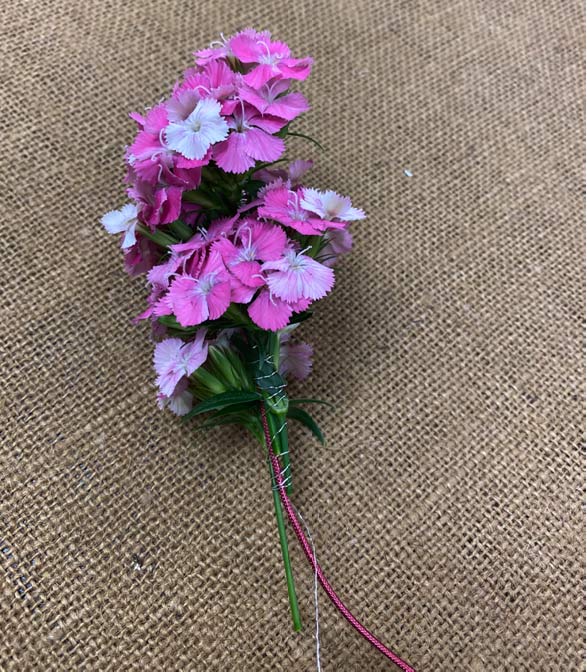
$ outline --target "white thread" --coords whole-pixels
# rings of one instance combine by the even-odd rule
[[[320,626],[319,615],[318,592],[318,585],[317,562],[315,547],[310,529],[309,528],[302,516],[295,506],[291,504],[298,518],[304,527],[312,548],[314,563],[314,595],[315,617],[316,627],[315,631],[316,649],[316,660],[317,672],[321,672],[322,670],[320,658]]]

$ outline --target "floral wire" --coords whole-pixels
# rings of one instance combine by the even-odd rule
[[[343,616],[371,645],[405,672],[415,672],[414,668],[382,643],[352,614],[331,586],[314,556],[311,545],[307,538],[297,517],[293,506],[286,492],[285,485],[281,476],[279,462],[273,448],[266,412],[263,403],[261,403],[261,417],[265,438],[274,478],[277,484],[281,501],[290,522],[307,558],[317,575],[318,580],[328,596],[338,610]]]

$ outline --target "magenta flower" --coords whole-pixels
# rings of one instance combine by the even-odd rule
[[[227,125],[232,129],[227,139],[214,147],[213,155],[219,167],[229,173],[242,173],[255,165],[255,161],[266,161],[271,162],[279,159],[285,150],[284,140],[273,135],[284,126],[285,121],[269,116],[263,116],[250,106],[242,104],[234,112]]]
[[[353,221],[365,218],[365,214],[363,210],[352,207],[350,198],[342,196],[331,190],[323,192],[315,189],[305,188],[302,191],[301,206],[327,220],[332,220]]]
[[[299,191],[289,189],[285,186],[274,188],[269,185],[263,195],[263,203],[258,210],[259,216],[272,219],[292,228],[305,235],[319,235],[329,228],[342,228],[345,223],[329,221],[322,219],[314,213],[305,209],[302,205]]]
[[[231,114],[238,102],[232,97],[236,90],[236,83],[237,75],[223,60],[210,61],[203,69],[192,69],[185,72],[183,82],[176,84],[171,98],[166,104],[169,115],[169,120],[175,122],[185,120],[194,109],[201,98],[212,98],[221,103],[221,114],[226,115]]]
[[[236,35],[229,42],[230,51],[244,64],[256,64],[254,68],[244,76],[244,80],[247,85],[257,89],[261,88],[265,83],[274,78],[304,80],[309,76],[313,62],[311,58],[297,59],[292,59],[288,45],[282,42],[272,42],[269,31],[256,34],[247,31]]]
[[[258,287],[265,284],[262,272],[260,261],[276,260],[280,258],[286,246],[287,238],[284,231],[279,227],[254,220],[244,220],[238,228],[234,243],[225,238],[216,243],[214,248],[219,251],[228,269],[245,285],[249,287]]]
[[[158,262],[160,255],[159,249],[154,243],[143,237],[139,237],[134,245],[124,250],[124,264],[126,272],[132,276],[139,275],[147,272]]]
[[[157,344],[154,354],[154,366],[158,375],[157,381],[161,394],[167,397],[171,397],[181,379],[185,376],[189,376],[206,361],[208,350],[205,340],[206,329],[202,329],[197,332],[196,337],[192,341],[185,343],[180,338],[173,338],[167,339]]]
[[[308,110],[309,106],[304,96],[298,92],[287,93],[290,82],[286,80],[275,80],[265,84],[259,89],[244,85],[238,88],[239,97],[246,102],[252,105],[263,115],[268,114],[289,121],[293,120],[300,114]]]
[[[194,326],[208,320],[218,319],[226,310],[230,304],[231,291],[230,278],[220,256],[217,252],[212,252],[197,278],[190,275],[180,276],[172,282],[168,296],[168,303],[181,326]]]
[[[316,300],[321,298],[329,292],[334,283],[334,272],[329,268],[321,264],[310,257],[294,250],[289,248],[282,258],[276,261],[265,262],[262,266],[263,271],[274,271],[267,276],[267,284],[273,295],[289,303],[295,302],[304,299]]]
[[[222,33],[220,35],[221,39],[211,42],[208,49],[194,51],[194,56],[197,64],[200,66],[204,66],[217,60],[226,58],[233,55],[230,49],[230,40],[234,38],[226,39]],[[254,36],[258,33],[253,29],[247,29],[241,32]]]
[[[262,289],[257,297],[248,307],[248,313],[255,324],[263,329],[274,331],[284,328],[288,323],[293,311],[292,306],[281,299],[272,295],[268,289]]]
[[[209,148],[214,144],[225,139],[228,133],[228,125],[220,113],[221,107],[220,103],[212,98],[206,98],[198,102],[194,109],[185,120],[170,123],[164,131],[168,146],[181,154],[187,159],[200,160],[204,158]]]
[[[127,249],[132,247],[136,242],[136,232],[138,210],[136,204],[126,204],[119,210],[114,210],[107,213],[101,218],[101,222],[108,233],[113,234],[124,233],[121,245],[122,249]]]
[[[176,220],[179,216],[182,204],[181,200],[183,188],[175,186],[154,186],[143,180],[137,180],[132,188],[128,188],[128,195],[139,203],[139,219],[144,222],[152,228],[162,224],[170,223]]]
[[[159,105],[150,110],[145,118],[136,114],[131,115],[141,129],[133,142],[127,149],[126,158],[133,171],[142,179],[152,184],[156,184],[160,179],[162,168],[172,169],[173,163],[173,152],[163,143],[162,131],[169,123],[165,106]]]

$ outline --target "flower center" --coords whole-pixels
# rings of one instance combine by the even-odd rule
[[[307,212],[296,207],[290,207],[288,210],[288,215],[292,220],[301,221],[306,221],[309,216]]]
[[[256,250],[254,245],[250,245],[240,250],[238,260],[239,262],[248,261],[255,261],[256,257]]]
[[[195,293],[205,296],[209,294],[215,285],[215,277],[213,273],[211,273],[198,281],[198,283],[195,288]]]

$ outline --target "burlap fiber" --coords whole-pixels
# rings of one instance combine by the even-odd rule
[[[293,562],[305,628],[301,635],[292,632],[265,459],[259,446],[237,429],[201,433],[156,408],[149,330],[129,322],[143,308],[145,286],[125,275],[117,242],[100,228],[99,216],[124,201],[122,152],[135,130],[126,113],[157,101],[190,62],[192,50],[245,26],[270,29],[301,55],[315,56],[315,71],[303,88],[314,108],[297,126],[324,142],[326,154],[292,138],[292,154],[316,159],[312,184],[350,194],[370,217],[354,226],[356,249],[343,261],[335,290],[302,331],[316,349],[314,374],[302,392],[335,402],[336,411],[316,411],[329,443],[322,449],[301,430],[292,433],[296,504],[309,522],[325,572],[356,615],[420,671],[584,670],[582,266],[582,13],[578,3],[553,1],[301,0],[294,2],[3,0],[0,14],[2,210],[0,484],[0,670],[314,670],[312,572],[292,539]],[[393,668],[345,623],[323,596],[321,606],[323,671],[381,671]]]

